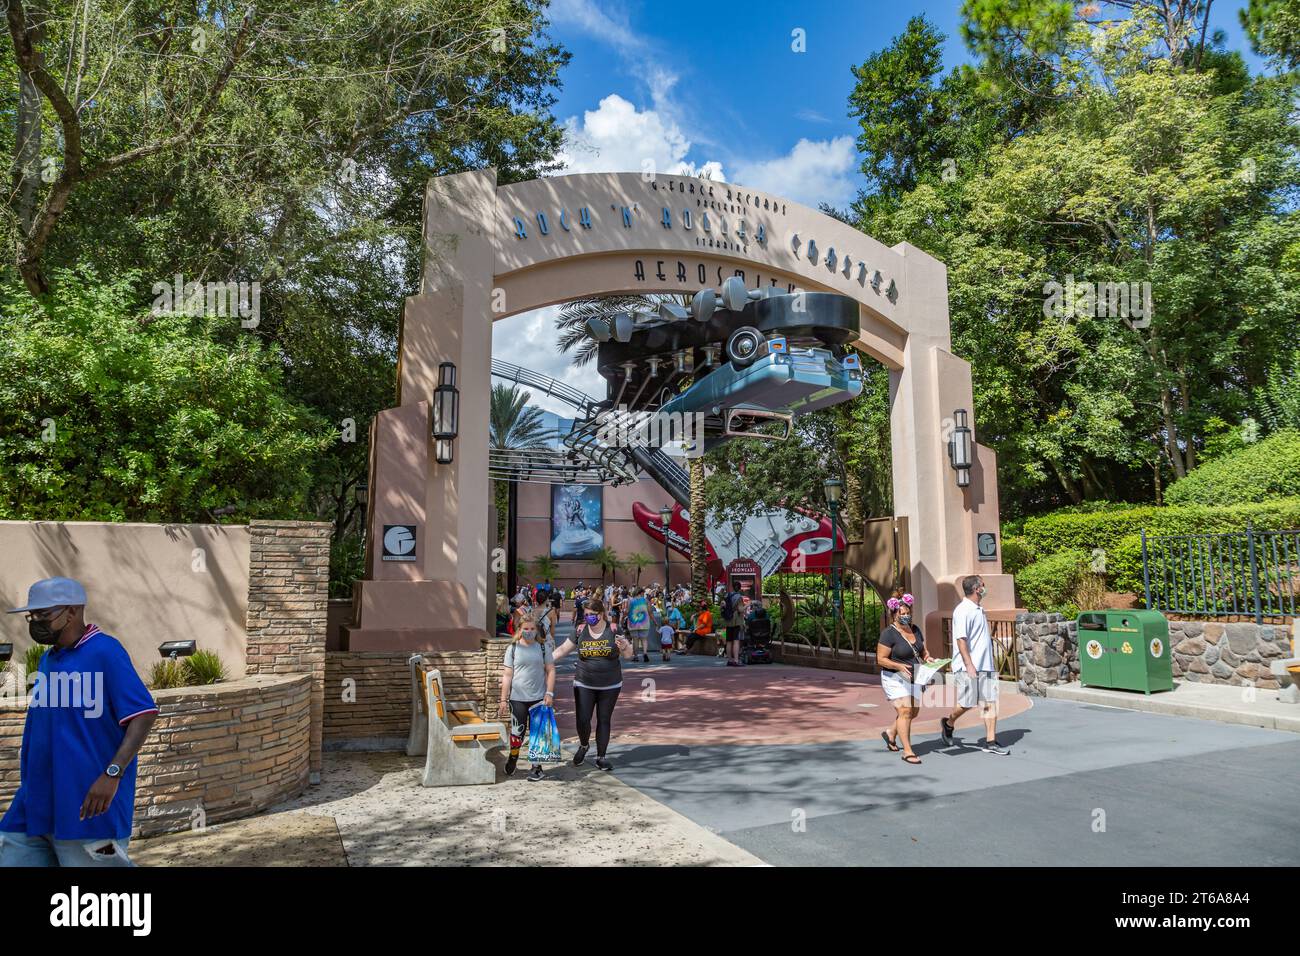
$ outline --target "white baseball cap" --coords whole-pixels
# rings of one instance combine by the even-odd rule
[[[63,577],[55,577],[36,582],[29,589],[27,602],[25,606],[10,609],[7,613],[15,613],[66,606],[83,606],[87,603],[85,589],[78,581]]]

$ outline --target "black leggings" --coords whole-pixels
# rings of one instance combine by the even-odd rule
[[[529,710],[541,701],[519,701],[511,699],[509,705],[512,719],[510,730],[510,757],[518,758],[522,744],[529,730]]]
[[[605,756],[611,733],[611,718],[621,687],[599,690],[574,686],[574,693],[576,722],[581,745],[585,747],[589,745],[593,710],[596,716],[596,735],[597,755],[601,757]]]

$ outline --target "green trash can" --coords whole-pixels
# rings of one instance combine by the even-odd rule
[[[1146,693],[1173,689],[1171,656],[1168,622],[1158,610],[1106,610],[1082,612],[1077,620],[1081,685],[1142,691]]]

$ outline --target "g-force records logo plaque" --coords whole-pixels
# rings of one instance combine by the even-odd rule
[[[382,561],[416,561],[416,525],[385,525],[383,529],[382,546]]]

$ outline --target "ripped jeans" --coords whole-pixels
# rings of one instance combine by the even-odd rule
[[[51,835],[33,836],[20,832],[0,831],[0,867],[124,867],[133,866],[126,853],[129,839],[118,840],[106,838],[90,840],[54,840]]]

